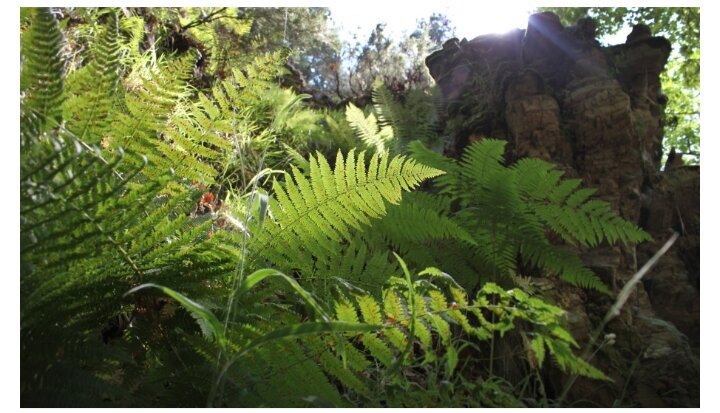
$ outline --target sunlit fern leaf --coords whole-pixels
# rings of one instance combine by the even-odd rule
[[[465,242],[470,245],[476,245],[475,241],[469,233],[448,216],[449,207],[444,198],[421,192],[408,194],[401,204],[389,207],[387,215],[372,228],[382,233],[395,248],[402,250],[407,250],[415,247],[420,243],[433,240],[454,239]],[[421,222],[425,223],[422,225],[416,225]]]
[[[228,137],[244,130],[243,125],[236,126],[235,122],[239,115],[236,107],[228,104],[224,94],[216,90],[212,98],[200,93],[196,101],[192,102],[186,99],[191,91],[187,82],[193,70],[197,57],[190,53],[174,60],[162,62],[150,71],[137,88],[128,92],[126,97],[127,113],[117,113],[111,140],[111,145],[124,147],[132,156],[147,156],[150,165],[143,174],[151,178],[173,171],[177,175],[206,184],[211,184],[219,173],[221,162],[232,148],[232,144]]]
[[[538,357],[543,358],[546,344],[548,352],[558,363],[563,371],[576,372],[587,377],[605,379],[604,374],[573,353],[571,348],[576,346],[575,340],[562,325],[564,318],[563,310],[517,289],[506,290],[495,284],[487,283],[480,290],[475,299],[471,300],[463,289],[450,277],[437,270],[427,270],[420,273],[414,287],[414,299],[408,300],[410,291],[401,279],[383,292],[382,301],[362,293],[352,293],[350,299],[343,297],[336,303],[337,318],[341,319],[356,320],[359,314],[361,319],[375,323],[382,321],[385,327],[381,333],[346,334],[350,341],[361,344],[368,357],[377,360],[381,365],[389,368],[402,357],[409,339],[414,337],[413,356],[402,360],[403,366],[408,367],[433,362],[452,347],[455,337],[470,335],[482,341],[489,340],[496,334],[500,336],[515,327],[517,320],[529,321],[532,326],[530,334],[541,339],[542,349],[537,348]],[[495,315],[491,319],[486,315],[491,312]],[[416,308],[408,308],[412,302]],[[414,334],[409,333],[412,325]],[[358,343],[353,337],[360,338]]]
[[[390,90],[386,87],[381,79],[377,78],[373,84],[372,93],[373,108],[374,108],[379,126],[391,126],[393,129],[393,136],[405,136],[405,134],[400,123],[399,105],[394,99]]]
[[[352,322],[358,323],[359,321],[355,307],[346,300],[346,299],[336,301],[335,306],[336,316],[339,321]]]
[[[21,71],[20,75],[21,109],[21,130],[22,142],[36,136],[50,128],[57,127],[61,121],[64,96],[63,91],[63,63],[61,59],[61,51],[63,44],[63,36],[56,20],[49,8],[39,8],[32,11],[33,15],[32,22],[27,30],[22,34],[21,43]]]
[[[188,53],[176,58],[160,61],[157,66],[150,70],[147,78],[143,79],[142,84],[125,95],[129,118],[124,118],[122,124],[126,128],[123,142],[127,142],[127,136],[133,136],[139,132],[152,132],[164,129],[166,123],[178,104],[192,92],[187,83],[192,75],[194,66],[199,57],[196,53]]]
[[[321,154],[310,158],[311,171],[308,179],[298,169],[293,169],[292,179],[287,179],[284,187],[277,182],[273,184],[275,194],[271,202],[270,208],[275,219],[253,240],[252,248],[256,257],[264,257],[275,263],[294,262],[296,257],[326,256],[337,251],[339,241],[349,239],[351,230],[356,230],[369,223],[371,218],[382,217],[386,212],[385,202],[396,204],[401,200],[402,192],[412,189],[424,180],[443,172],[417,163],[400,155],[390,160],[377,154],[373,155],[367,167],[364,153],[360,153],[356,159],[354,150],[345,156],[338,152],[334,172]]]
[[[185,192],[172,196],[164,195],[169,184],[167,177],[139,185],[133,180],[140,168],[120,176],[115,168],[125,160],[120,156],[104,160],[97,150],[88,149],[72,137],[52,137],[23,148],[21,156],[21,322],[23,373],[23,397],[32,394],[42,398],[44,390],[62,382],[65,368],[82,359],[88,374],[97,374],[97,387],[108,380],[104,370],[111,348],[104,345],[113,338],[103,336],[106,322],[120,313],[133,311],[133,304],[122,299],[122,291],[146,279],[172,285],[177,289],[197,288],[199,274],[209,280],[226,274],[233,269],[235,256],[225,249],[212,247],[215,241],[206,236],[212,222],[189,228],[187,213],[192,207],[199,193]],[[118,329],[114,339],[122,339],[122,330]]]
[[[181,27],[201,20],[205,16],[212,14],[216,18],[204,24],[189,26],[187,32],[199,42],[207,47],[208,72],[213,73],[224,72],[226,66],[232,67],[232,62],[228,57],[228,52],[233,49],[232,41],[228,41],[228,35],[232,33],[235,38],[241,38],[248,34],[252,26],[252,20],[239,18],[238,13],[238,8],[232,7],[225,7],[220,10],[204,8],[188,7],[180,17]]]
[[[271,53],[267,53],[254,57],[253,61],[243,69],[237,67],[232,69],[234,86],[246,91],[249,97],[261,97],[260,93],[267,90],[263,82],[270,82],[276,80],[284,71],[284,64],[289,56],[290,50],[283,48]]]
[[[393,352],[387,344],[374,333],[366,333],[360,338],[363,345],[367,350],[371,356],[381,362],[384,367],[389,368],[393,365],[394,356]]]
[[[111,14],[109,24],[105,27],[100,27],[101,32],[98,36],[98,40],[92,45],[92,59],[89,64],[71,73],[66,82],[68,97],[64,107],[64,117],[67,123],[67,128],[82,140],[90,144],[99,144],[108,136],[111,126],[111,116],[116,107],[116,103],[118,93],[121,44],[118,31],[118,19],[115,14]]]
[[[472,259],[489,276],[508,276],[517,270],[518,258],[527,265],[544,270],[546,274],[558,276],[571,284],[604,292],[610,292],[599,278],[583,264],[578,255],[548,240],[548,229],[557,234],[568,244],[593,247],[604,241],[613,244],[617,242],[639,242],[649,239],[648,235],[636,226],[624,220],[614,213],[608,203],[591,198],[594,191],[580,188],[580,179],[562,180],[563,172],[543,160],[523,159],[509,167],[503,166],[505,141],[485,139],[469,145],[459,162],[446,158],[427,149],[417,142],[410,145],[415,158],[428,165],[445,170],[447,174],[436,179],[441,195],[451,201],[460,200],[461,209],[448,217],[474,239]],[[395,219],[419,222],[407,206],[395,210],[404,217]],[[430,240],[430,236],[424,235],[415,240],[416,244]],[[413,227],[408,221],[403,227]],[[403,245],[404,249],[411,251],[411,247]]]
[[[168,126],[176,109],[190,92],[187,81],[191,75],[197,56],[189,53],[175,59],[162,61],[150,69],[145,77],[139,77],[140,84],[125,93],[125,109],[116,112],[112,118],[112,131],[107,139],[107,146],[114,148],[122,147],[134,160],[146,156],[149,165],[143,173],[151,179],[169,173],[173,165],[182,165],[185,160],[191,161],[191,155],[178,150],[168,150],[173,145],[163,137],[163,132]]]
[[[405,320],[409,317],[406,312],[406,308],[401,302],[400,298],[394,290],[389,289],[384,292],[383,299],[383,303],[384,311],[389,322],[392,323],[398,322],[402,323],[402,321],[396,321],[399,320]]]
[[[414,334],[415,338],[421,343],[424,349],[424,363],[435,361],[436,356],[433,350],[433,341],[431,329],[432,326],[427,326],[428,313],[425,298],[422,294],[415,293],[414,304],[415,302],[415,320],[413,320]]]
[[[380,307],[376,301],[372,297],[368,296],[357,296],[358,307],[362,316],[364,322],[368,324],[378,325],[384,322]]]
[[[397,100],[389,89],[378,77],[373,84],[372,92],[373,110],[382,133],[386,128],[390,129],[384,146],[393,153],[405,153],[407,145],[411,140],[419,140],[434,147],[437,142],[438,135],[435,129],[436,110],[433,103],[436,97],[424,90],[414,89],[404,92],[402,104]]]
[[[120,21],[120,29],[127,35],[127,41],[121,44],[121,60],[124,66],[128,66],[135,60],[139,59],[141,56],[141,50],[140,46],[145,34],[145,27],[144,20],[139,16],[132,16],[130,17],[122,18]]]
[[[619,241],[625,243],[635,243],[650,240],[649,235],[634,225],[624,220],[614,213],[607,202],[590,198],[596,190],[590,189],[578,189],[581,181],[576,179],[560,180],[563,172],[555,170],[553,165],[540,160],[524,159],[517,162],[512,168],[518,177],[518,188],[523,198],[531,205],[538,218],[566,241],[572,244],[578,243],[586,247],[593,247],[606,240],[613,244]]]
[[[357,108],[354,104],[349,103],[346,109],[346,119],[352,128],[356,135],[364,144],[367,148],[372,149],[375,153],[384,154],[388,151],[392,144],[394,137],[392,129],[389,125],[378,125],[378,121],[373,113],[370,114],[366,117],[361,109]]]

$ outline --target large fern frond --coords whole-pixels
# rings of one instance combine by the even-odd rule
[[[363,142],[365,146],[380,154],[387,154],[393,144],[394,134],[392,127],[387,124],[383,125],[382,123],[378,124],[378,120],[372,112],[366,117],[361,109],[357,108],[354,104],[349,103],[346,109],[346,119],[354,131],[357,137]]]
[[[63,36],[60,30],[58,23],[48,8],[31,9],[33,15],[32,22],[22,35],[21,42],[21,72],[20,76],[21,108],[21,130],[22,142],[60,124],[62,116],[62,106],[64,98],[63,89],[63,63],[60,57],[63,44]]]
[[[71,73],[67,80],[67,91],[69,96],[64,107],[64,118],[67,123],[67,128],[82,140],[90,144],[100,144],[108,135],[111,130],[111,114],[117,109],[120,75],[121,42],[119,36],[118,17],[112,12],[110,24],[98,29],[102,32],[98,35],[98,39],[92,46],[92,59],[89,64]]]
[[[524,198],[533,205],[536,214],[542,221],[567,242],[588,247],[596,246],[605,240],[612,244],[619,241],[625,243],[635,243],[650,240],[649,235],[634,225],[624,220],[613,211],[609,203],[591,198],[595,191],[594,189],[580,189],[581,180],[577,179],[561,180],[562,172],[556,170],[553,165],[539,159],[522,159],[512,166],[518,176],[525,177],[518,182],[518,188]]]
[[[207,49],[208,72],[215,73],[219,75],[225,73],[225,68],[237,65],[238,59],[233,55],[233,51],[237,54],[234,43],[246,36],[250,31],[252,26],[252,20],[240,17],[239,9],[234,7],[224,7],[219,9],[190,7],[185,8],[179,19],[180,26],[187,27],[187,33],[192,36]],[[212,15],[212,20],[206,17]],[[204,24],[196,24],[204,21]]]
[[[402,137],[406,136],[400,116],[401,106],[396,102],[391,93],[382,80],[378,77],[373,84],[372,93],[372,98],[373,106],[378,122],[380,126],[389,126],[393,128],[393,136]]]
[[[580,180],[562,180],[563,173],[547,162],[525,158],[509,168],[503,165],[506,141],[485,139],[469,146],[459,161],[451,160],[425,148],[419,142],[410,145],[415,158],[428,165],[441,168],[449,173],[436,179],[440,192],[451,201],[458,200],[461,208],[454,216],[455,221],[471,235],[475,242],[475,256],[484,266],[487,274],[504,276],[516,272],[519,256],[524,263],[544,269],[548,274],[555,274],[575,285],[607,292],[607,288],[595,274],[583,265],[577,254],[551,243],[546,235],[549,229],[569,244],[592,248],[602,242],[640,242],[650,238],[645,232],[616,215],[607,203],[590,198],[594,191],[589,189],[579,189]]]
[[[277,182],[272,185],[275,192],[270,208],[274,218],[271,225],[266,224],[253,242],[253,254],[257,257],[263,257],[278,265],[294,261],[299,257],[326,256],[336,251],[338,243],[351,238],[351,232],[369,224],[371,218],[377,218],[386,214],[385,201],[395,205],[400,201],[403,191],[411,190],[424,180],[442,174],[442,171],[419,164],[403,156],[398,156],[390,160],[375,153],[367,165],[363,151],[356,156],[354,151],[350,151],[346,157],[338,152],[334,171],[322,155],[310,159],[309,180],[294,166],[291,179],[287,179],[284,187]]]
[[[172,284],[178,288],[198,289],[202,281],[214,279],[231,271],[237,256],[207,237],[211,221],[196,226],[190,225],[188,214],[201,193],[180,190],[167,177],[140,185],[133,178],[133,173],[120,174],[116,168],[124,159],[118,156],[107,161],[72,138],[51,138],[23,151],[21,160],[21,316],[23,397],[41,397],[47,387],[62,386],[63,372],[82,359],[87,364],[75,367],[85,370],[89,377],[95,375],[96,385],[109,384],[103,371],[111,373],[116,369],[103,363],[113,351],[102,342],[110,340],[112,334],[123,334],[119,327],[107,327],[108,320],[138,311],[146,306],[140,303],[131,304],[122,299],[122,293],[136,284],[149,279]],[[136,167],[134,175],[141,171]]]

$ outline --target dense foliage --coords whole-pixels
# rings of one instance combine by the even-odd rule
[[[577,180],[567,180],[549,163],[529,159],[505,166],[502,142],[489,139],[471,145],[459,161],[446,158],[423,145],[435,145],[432,92],[411,90],[401,104],[381,82],[374,85],[374,106],[362,109],[350,104],[344,112],[309,108],[307,97],[282,86],[291,53],[282,47],[271,53],[225,51],[227,36],[254,41],[252,24],[271,24],[258,13],[224,9],[78,9],[60,22],[48,9],[23,9],[21,20],[21,402],[24,407],[43,406],[219,406],[523,406],[528,398],[552,405],[541,376],[552,370],[605,381],[610,378],[576,353],[578,344],[566,328],[565,314],[526,280],[558,279],[602,292],[610,291],[579,259],[576,252],[599,244],[648,240],[647,234],[617,216]],[[518,384],[505,377],[493,351],[514,339],[525,347],[518,359],[525,378]],[[183,32],[193,30],[205,49],[178,46]],[[144,32],[150,24],[164,27]]]

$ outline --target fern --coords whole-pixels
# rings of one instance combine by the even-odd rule
[[[392,127],[394,139],[394,151],[405,154],[407,144],[414,140],[418,140],[433,147],[438,143],[439,137],[436,130],[437,108],[440,99],[436,87],[428,90],[418,89],[411,89],[402,96],[402,103],[396,99],[384,83],[378,78],[374,83],[372,91],[373,106],[380,125]]]
[[[274,85],[288,51],[262,56],[203,92],[189,86],[198,55],[160,56],[139,53],[140,21],[110,10],[90,11],[89,16],[105,16],[84,29],[89,49],[80,68],[69,67],[67,79],[62,75],[62,36],[49,10],[23,12],[21,107],[21,397],[23,406],[79,406],[106,407],[227,405],[231,406],[414,405],[434,402],[433,386],[462,382],[469,373],[457,362],[460,339],[481,342],[516,328],[529,335],[538,365],[551,356],[563,370],[601,379],[605,376],[572,354],[575,343],[561,324],[562,311],[518,290],[507,291],[486,283],[474,299],[449,276],[431,267],[413,278],[403,261],[390,260],[390,247],[408,254],[414,264],[437,261],[474,278],[487,263],[510,269],[515,252],[549,270],[574,274],[573,263],[544,240],[543,225],[566,233],[567,241],[590,246],[604,239],[633,240],[633,234],[573,183],[562,184],[556,172],[534,184],[515,175],[542,174],[542,166],[518,165],[519,172],[499,165],[498,149],[478,150],[459,163],[435,155],[436,168],[404,156],[393,156],[398,141],[366,158],[364,152],[339,152],[333,164],[319,153],[284,175],[268,168],[288,159],[282,145],[305,141],[291,136],[316,117],[301,104],[304,98]],[[236,196],[244,208],[222,208],[202,216],[197,206],[206,185],[233,183],[236,163],[274,177],[271,194],[256,186],[264,177],[252,176],[242,186],[253,190]],[[412,128],[392,126],[408,116],[378,88],[375,127],[367,132],[399,136]],[[586,231],[578,236],[574,225],[555,219],[550,209],[537,216],[525,204],[532,202],[565,207]],[[448,184],[439,195],[405,193],[434,177]],[[482,206],[494,222],[478,212],[477,194],[461,193],[460,188],[497,195]],[[419,400],[405,394],[417,386],[429,390]],[[551,189],[546,199],[532,191],[544,183]],[[518,248],[517,233],[528,231],[528,240]],[[507,232],[502,239],[487,228]],[[288,272],[263,269],[266,264]]]
[[[345,157],[339,152],[333,170],[322,155],[311,158],[309,179],[294,167],[291,179],[287,179],[284,187],[277,182],[273,184],[275,194],[269,205],[274,219],[257,234],[251,247],[254,258],[262,257],[283,269],[286,264],[307,262],[312,257],[325,257],[336,253],[339,242],[351,240],[351,231],[358,230],[370,223],[370,219],[386,215],[386,202],[394,204],[400,201],[402,192],[411,189],[427,178],[439,175],[441,171],[420,165],[400,155],[390,160],[377,154],[372,156],[367,167],[363,151],[356,157],[353,150]],[[302,266],[309,274],[311,267]]]
[[[548,239],[546,231],[550,230],[568,244],[592,247],[602,242],[639,242],[651,239],[645,232],[614,214],[607,202],[591,199],[592,190],[579,188],[580,180],[561,180],[562,173],[549,163],[533,159],[525,159],[508,168],[503,165],[505,141],[486,139],[469,146],[459,161],[448,159],[426,149],[419,143],[411,144],[411,150],[419,161],[448,172],[436,180],[440,193],[450,202],[457,202],[462,209],[451,214],[452,222],[465,230],[473,238],[471,243],[463,236],[463,243],[472,247],[474,257],[485,267],[485,273],[505,276],[517,272],[517,256],[529,266],[536,266],[551,274],[556,274],[571,284],[608,293],[607,288],[598,277],[585,267],[579,257],[561,246],[553,245]],[[413,242],[438,238],[417,233],[414,237],[395,238],[395,242],[409,250]],[[407,220],[413,219],[411,206],[397,210]],[[405,229],[418,226],[407,223]]]
[[[120,77],[120,60],[122,43],[120,39],[118,24],[118,17],[112,12],[111,23],[105,27],[100,27],[99,40],[92,45],[92,59],[90,63],[68,76],[67,82],[68,99],[65,103],[63,110],[63,116],[67,123],[67,128],[82,140],[90,144],[100,144],[112,129],[110,115],[117,109]]]
[[[407,144],[411,141],[416,139],[435,146],[439,138],[435,129],[435,115],[436,111],[434,103],[438,98],[433,94],[429,94],[422,90],[410,90],[405,95],[405,104],[399,103],[379,78],[374,81],[372,90],[373,112],[365,116],[362,110],[350,103],[346,109],[346,119],[359,139],[363,142],[365,146],[379,153],[385,153],[400,154],[405,153]]]
[[[62,106],[56,111],[41,110],[37,103],[53,101],[63,95],[62,78],[55,69],[61,66],[60,57],[54,52],[59,46],[48,41],[59,42],[52,16],[45,10],[38,10],[23,39],[23,74],[29,99],[21,108],[22,139],[20,196],[21,200],[21,396],[23,405],[115,406],[142,400],[118,385],[132,383],[132,373],[123,378],[124,371],[137,370],[138,359],[148,356],[145,372],[153,365],[149,347],[164,336],[159,323],[171,317],[157,308],[157,303],[143,298],[130,302],[122,298],[122,292],[149,278],[160,283],[172,283],[176,288],[200,290],[201,279],[222,281],[224,276],[233,269],[237,254],[207,235],[212,222],[191,223],[189,214],[200,195],[200,191],[186,188],[168,173],[150,181],[142,179],[145,166],[127,156],[121,148],[105,153],[87,142],[102,142],[96,134],[105,127],[109,133],[119,126],[95,122],[99,117],[73,118],[67,122],[68,129],[62,128]],[[122,340],[129,321],[149,326],[143,342],[134,349],[131,340]],[[71,100],[79,108],[89,102],[100,102],[94,89],[77,87]],[[114,59],[98,56],[96,70],[114,72]],[[35,32],[41,26],[50,37]],[[194,325],[194,320],[184,320],[185,327]],[[110,344],[118,340],[124,343],[119,348]],[[43,79],[52,68],[54,78]],[[38,53],[43,47],[51,53]],[[113,57],[115,52],[101,53]],[[77,114],[73,109],[65,113]]]
[[[533,351],[541,366],[547,353],[552,356],[563,371],[580,374],[595,379],[609,380],[604,374],[574,354],[571,349],[578,347],[576,342],[562,326],[564,313],[561,309],[529,295],[518,289],[507,291],[492,283],[485,284],[474,300],[470,300],[465,291],[448,276],[431,267],[420,273],[410,289],[404,279],[390,278],[382,295],[382,302],[370,295],[354,292],[348,296],[344,294],[335,302],[335,315],[338,320],[354,323],[361,322],[384,325],[383,331],[358,334],[346,333],[348,344],[353,343],[355,349],[362,349],[369,358],[377,360],[381,368],[378,374],[389,374],[397,360],[402,360],[404,368],[436,365],[444,353],[454,351],[454,344],[460,334],[468,334],[482,341],[488,340],[495,334],[502,335],[526,322],[533,328],[525,332],[535,338]],[[341,381],[353,384],[347,388],[363,389],[358,396],[366,396],[365,387],[361,386],[360,367],[343,371]],[[338,365],[339,361],[331,361],[333,372]],[[416,345],[407,347],[410,339]],[[364,365],[363,361],[354,361],[360,365]],[[402,356],[408,350],[407,357]]]
[[[448,216],[450,212],[450,204],[448,199],[427,193],[418,192],[407,195],[406,201],[388,209],[387,217],[375,225],[376,229],[384,234],[395,248],[402,248],[410,244],[439,240],[452,239],[472,245],[476,245],[475,241],[467,231]],[[422,225],[416,225],[421,222],[425,223]]]
[[[63,372],[82,358],[88,376],[110,385],[100,374],[104,370],[111,372],[115,369],[102,361],[113,353],[102,343],[113,338],[102,335],[108,320],[122,313],[136,313],[149,306],[138,302],[131,304],[121,298],[123,292],[136,283],[149,279],[172,284],[178,288],[198,289],[201,277],[209,280],[227,273],[234,267],[235,255],[207,237],[210,222],[190,228],[187,214],[199,193],[186,192],[173,196],[164,195],[171,184],[167,179],[139,186],[132,182],[132,174],[121,180],[113,168],[121,159],[113,159],[108,166],[95,153],[84,150],[77,142],[70,139],[39,143],[36,150],[24,152],[22,161],[24,179],[21,188],[21,334],[23,338],[23,397],[32,400],[35,394],[50,386],[62,389]],[[44,166],[36,172],[32,171],[37,164]]]
[[[242,19],[239,15],[239,9],[234,7],[226,7],[218,9],[196,8],[185,8],[185,13],[179,16],[179,25],[187,29],[187,33],[196,39],[199,43],[208,47],[207,56],[209,72],[221,75],[225,73],[226,69],[237,65],[239,56],[233,56],[233,49],[232,44],[242,40],[250,31],[253,22],[249,19]]]
[[[60,56],[63,38],[58,24],[48,8],[33,9],[32,22],[22,35],[21,42],[21,72],[20,81],[21,101],[21,128],[22,144],[28,139],[58,125],[62,115],[62,104],[64,99],[63,88],[63,65]]]
[[[386,281],[388,275],[398,270],[397,263],[391,259],[389,252],[386,248],[379,247],[377,242],[369,238],[368,234],[363,233],[355,236],[347,242],[337,246],[336,250],[329,254],[312,256],[306,264],[302,265],[299,260],[294,263],[299,272],[303,274],[303,280],[309,285],[313,286],[313,290],[320,296],[329,296],[333,287],[349,283],[375,295],[380,294],[382,284]]]
[[[357,137],[369,148],[380,154],[384,154],[388,152],[393,145],[394,135],[391,125],[378,125],[378,120],[372,112],[366,117],[361,109],[357,108],[354,104],[349,103],[346,109],[346,119],[354,131]]]

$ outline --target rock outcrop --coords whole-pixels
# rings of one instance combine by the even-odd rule
[[[644,227],[657,241],[639,246],[608,246],[581,252],[585,262],[617,292],[675,230],[683,236],[645,279],[621,314],[606,329],[617,335],[616,344],[601,349],[592,361],[616,380],[611,384],[580,380],[572,388],[568,401],[590,400],[604,406],[619,405],[653,407],[699,406],[699,169],[683,167],[661,170],[664,107],[668,100],[662,93],[659,77],[672,49],[666,38],[652,36],[647,26],[637,25],[624,44],[603,48],[595,38],[595,22],[584,18],[574,26],[564,28],[556,14],[542,13],[530,16],[527,30],[515,30],[502,35],[484,35],[468,41],[452,39],[425,61],[443,96],[447,156],[458,156],[471,141],[488,137],[508,140],[508,160],[534,156],[560,165],[569,177],[582,177],[584,184],[598,189],[597,195],[610,203],[621,216]],[[569,325],[578,340],[585,340],[613,302],[609,298],[565,286],[554,290],[554,299],[569,311]],[[567,378],[556,374],[553,384],[558,395]]]

